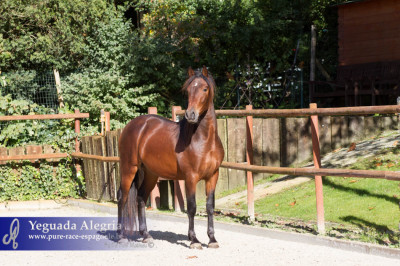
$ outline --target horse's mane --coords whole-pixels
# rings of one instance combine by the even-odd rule
[[[196,70],[195,72],[194,70],[194,75],[190,76],[185,82],[182,87],[182,90],[185,94],[187,91],[188,86],[192,83],[194,79],[199,78],[201,78],[206,81],[211,91],[212,97],[213,98],[214,98],[216,90],[216,86],[215,81],[210,72],[209,71],[207,77],[202,74],[202,71],[198,70]]]

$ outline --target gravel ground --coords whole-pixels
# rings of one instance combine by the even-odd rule
[[[274,239],[257,234],[247,234],[243,226],[234,226],[234,231],[226,229],[225,225],[216,223],[216,237],[220,245],[220,249],[208,249],[205,244],[202,250],[192,250],[188,248],[189,242],[187,238],[187,219],[183,218],[177,223],[177,218],[169,219],[165,215],[165,220],[148,218],[148,227],[155,240],[153,248],[109,251],[0,251],[0,265],[44,265],[48,264],[65,265],[186,265],[283,265],[400,265],[400,260],[343,250],[330,247]],[[0,210],[0,216],[87,216],[115,216],[111,214],[68,206],[58,208],[46,209],[38,209],[33,211],[19,210]],[[208,243],[204,221],[196,221],[195,226],[198,238],[204,244]]]

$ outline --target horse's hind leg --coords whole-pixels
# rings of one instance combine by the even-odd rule
[[[146,203],[151,191],[152,191],[156,184],[158,180],[158,177],[150,173],[144,169],[144,178],[138,192],[138,211],[139,231],[140,233],[143,237],[143,243],[147,243],[152,241],[152,237],[149,233],[147,229],[146,219],[145,212],[146,207]]]
[[[119,228],[118,233],[121,239],[133,235],[135,229],[136,221],[136,211],[137,205],[136,192],[136,188],[134,184],[132,184],[138,169],[137,165],[131,165],[121,160],[121,183],[118,198],[118,222]]]
[[[207,198],[206,207],[208,218],[208,226],[207,233],[209,237],[210,240],[208,246],[210,248],[217,248],[219,247],[218,243],[215,238],[214,233],[215,235],[214,226],[214,219],[213,214],[214,216],[215,200],[215,189],[218,178],[219,172],[218,170],[211,178],[206,181],[206,192]]]

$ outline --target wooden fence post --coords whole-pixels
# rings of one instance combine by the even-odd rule
[[[397,120],[398,118],[397,127],[398,133],[400,133],[400,113],[397,113]],[[400,96],[398,96],[397,99],[397,105],[400,105]]]
[[[311,25],[311,49],[310,68],[310,74],[309,93],[309,101],[312,102],[314,97],[313,96],[315,92],[315,82],[314,84],[315,78],[315,73],[316,53],[316,38],[317,38],[315,25]]]
[[[253,164],[253,116],[247,116],[246,119],[246,156],[248,166]],[[251,171],[247,171],[247,196],[248,214],[249,218],[253,221],[255,217],[254,208],[254,185],[253,174]],[[253,110],[252,105],[247,105],[245,110]]]
[[[160,193],[159,186],[159,182],[158,180],[153,190],[151,191],[150,196],[150,205],[153,209],[161,207],[160,206]],[[157,108],[155,107],[148,107],[148,114],[157,114]]]
[[[75,132],[77,135],[75,141],[75,152],[79,152],[80,150],[80,143],[78,137],[78,136],[80,133],[80,122],[79,118],[75,118]],[[79,164],[77,162],[75,165],[77,173],[81,171],[81,168]],[[75,114],[79,114],[80,113],[79,109],[75,109]]]
[[[324,212],[323,197],[323,190],[322,177],[316,175],[315,178],[316,203],[317,211],[317,221],[318,233],[325,234]],[[312,137],[313,155],[314,167],[317,169],[321,168],[320,145],[319,141],[318,120],[318,115],[311,115],[311,129]],[[317,103],[310,103],[310,109],[317,109]]]
[[[184,201],[185,185],[185,181],[183,180],[174,180],[174,208],[176,212],[183,212],[185,208],[184,207]],[[172,109],[172,121],[177,122],[177,117],[176,112],[181,110],[181,106],[173,106]]]
[[[106,110],[105,115],[105,132],[109,132],[110,130],[110,112],[107,112]]]
[[[100,117],[101,131],[101,135],[105,135],[105,129],[104,131],[105,125],[104,127],[105,123],[105,114],[104,109],[101,109],[100,112]]]
[[[57,93],[59,105],[60,108],[63,108],[64,106],[63,98],[61,88],[61,84],[60,77],[59,73],[57,69],[53,69],[54,76],[55,80]]]

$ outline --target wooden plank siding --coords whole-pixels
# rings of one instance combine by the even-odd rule
[[[364,1],[338,6],[338,29],[339,51],[339,65],[342,66],[375,62],[383,62],[400,60],[400,1],[396,0],[372,0],[368,1]]]

